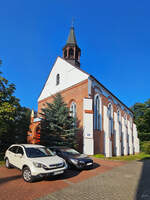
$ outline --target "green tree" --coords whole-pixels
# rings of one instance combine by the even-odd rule
[[[150,140],[150,100],[149,98],[146,102],[142,103],[137,103],[133,105],[131,109],[133,110],[134,114],[135,123],[136,123],[140,138],[142,141],[146,140]]]
[[[64,102],[62,97],[58,92],[54,98],[53,103],[47,103],[45,108],[42,109],[42,113],[41,114],[42,118],[41,123],[41,143],[45,145],[52,145],[50,146],[57,145],[64,145],[72,147],[77,147],[76,138],[76,133],[78,130],[75,125],[76,123],[76,119],[71,116],[70,113],[69,109],[65,103]]]
[[[27,127],[29,128],[30,118],[29,112],[32,112],[28,109],[20,106],[19,99],[14,96],[15,89],[15,85],[13,84],[9,84],[8,80],[6,79],[2,76],[2,72],[0,70],[0,150],[3,151],[7,148],[10,144],[20,142],[24,142],[26,141]]]
[[[27,132],[29,129],[30,122],[31,110],[28,108],[19,106],[17,110],[16,111],[16,116],[14,121],[13,122],[11,127],[13,127],[13,134],[15,138],[15,142],[18,143],[27,143]]]
[[[13,84],[8,84],[8,80],[1,76],[2,72],[0,72],[0,137],[3,133],[7,132],[8,125],[10,121],[14,121],[15,119],[15,115],[17,108],[19,105],[19,99],[16,98],[13,94],[15,90],[15,85]]]

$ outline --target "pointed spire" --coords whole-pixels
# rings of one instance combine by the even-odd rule
[[[78,67],[80,67],[80,61],[81,51],[77,44],[74,31],[73,22],[72,23],[72,27],[71,25],[70,31],[67,42],[63,49],[63,58],[72,64]]]
[[[75,44],[76,45],[77,44],[75,36],[73,24],[72,25],[70,29],[70,32],[68,37],[67,44]]]

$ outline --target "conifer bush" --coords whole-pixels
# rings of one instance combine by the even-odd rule
[[[65,103],[61,95],[59,93],[54,96],[53,99],[53,103],[46,103],[45,107],[42,109],[41,116],[42,116],[41,121],[41,144],[48,146],[62,146],[77,147],[76,136],[78,129],[76,126],[77,119],[72,117],[69,109]]]

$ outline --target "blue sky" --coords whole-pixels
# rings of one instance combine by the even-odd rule
[[[124,1],[116,0],[109,0],[105,1],[101,0],[75,0],[20,0],[8,0],[6,1],[0,0],[0,58],[3,62],[2,68],[3,76],[16,85],[16,90],[15,95],[20,99],[21,105],[37,110],[37,99],[47,78],[53,64],[57,56],[62,56],[62,48],[65,44],[68,36],[71,24],[72,18],[74,18],[75,33],[78,44],[81,49],[81,68],[92,75],[96,78],[115,95],[129,107],[138,102],[143,102],[150,98],[150,7],[150,0],[128,0]]]

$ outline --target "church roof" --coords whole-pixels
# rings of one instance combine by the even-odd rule
[[[103,87],[105,91],[106,91],[111,95],[119,102],[132,113],[134,112],[127,106],[119,99],[108,89],[101,83],[92,75],[88,73],[80,68],[76,67],[75,65],[71,64],[73,66],[79,70],[80,71],[86,74],[94,80],[100,85],[102,86],[102,89]],[[62,58],[65,62],[66,60]]]
[[[72,44],[76,45],[77,44],[75,35],[74,31],[74,27],[71,27],[70,32],[68,37],[67,44]]]
[[[51,70],[52,71],[53,68],[58,59],[62,59],[63,60],[72,66],[86,75],[88,76],[86,77],[89,77],[94,80],[100,85],[101,85],[101,87],[111,95],[119,102],[132,113],[134,112],[129,108],[127,107],[129,106],[127,106],[119,99],[113,94],[101,83],[93,76],[81,69],[72,64],[71,64],[64,59],[59,56],[58,56]],[[41,95],[43,90],[45,87],[46,83],[48,79],[47,77],[47,79],[39,96],[39,99]],[[51,72],[49,73],[51,74]]]

